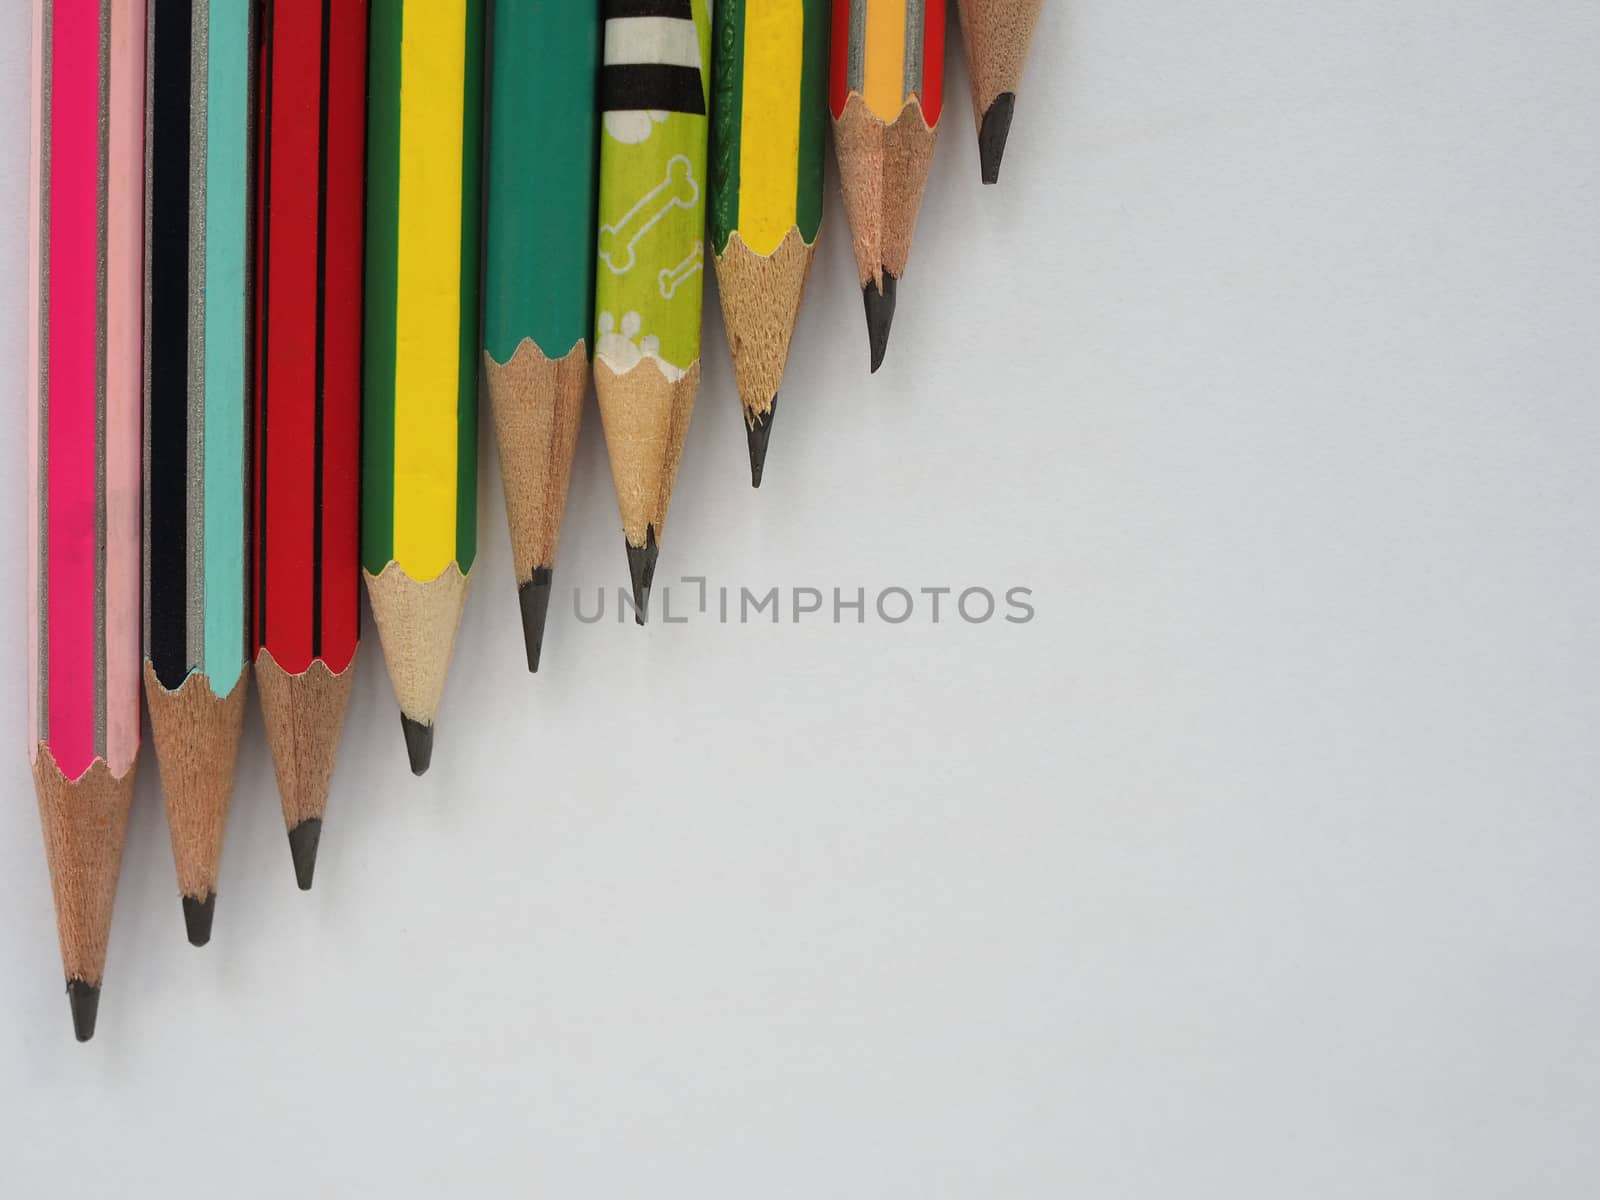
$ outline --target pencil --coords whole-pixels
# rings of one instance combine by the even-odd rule
[[[254,449],[253,651],[257,684],[298,886],[310,889],[353,677],[359,630],[362,225],[367,13],[365,0],[276,0],[263,12],[258,157],[256,397]]]
[[[589,328],[593,312],[597,139],[596,89],[600,39],[599,6],[562,0],[498,6],[491,64],[483,364],[496,430],[528,668],[538,670],[560,531],[583,407],[591,378]]]
[[[434,730],[476,550],[478,312],[483,13],[481,0],[372,0],[370,22],[363,435],[363,566],[371,605],[398,703],[411,769],[420,776],[431,762]]]
[[[753,486],[760,487],[776,403],[821,223],[829,56],[829,0],[728,0],[716,6],[713,67],[715,82],[711,137],[712,189],[710,217],[713,251],[722,307],[746,429]]]
[[[977,127],[981,173],[984,184],[996,184],[1013,117],[1017,95],[1043,0],[960,0],[959,13]]]
[[[916,220],[936,145],[943,100],[945,5],[939,0],[835,0],[830,104],[846,211],[851,228],[868,329],[872,371],[882,365],[895,310],[898,284],[909,257]]]
[[[247,0],[154,0],[148,7],[146,166],[144,453],[144,680],[188,939],[198,947],[210,940],[228,809],[233,787],[247,681],[246,427],[249,380],[251,149],[254,11]]]
[[[600,91],[602,121],[594,378],[626,542],[636,619],[643,625],[666,515],[699,382],[708,124],[706,67],[710,54],[710,15],[707,0],[602,0],[606,24]]]
[[[139,743],[140,469],[143,140],[145,15],[143,0],[36,0],[33,11],[30,231],[29,388],[29,617],[29,742],[74,1032],[81,1042],[94,1032]]]

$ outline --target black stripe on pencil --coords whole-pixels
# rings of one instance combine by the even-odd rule
[[[186,68],[191,50],[192,16],[187,2],[167,7],[155,24],[152,38],[149,207],[152,258],[163,266],[151,273],[148,322],[148,365],[151,394],[176,395],[176,401],[150,405],[146,435],[149,447],[148,492],[149,566],[150,594],[146,597],[150,661],[163,688],[177,690],[189,674],[187,612],[189,440],[187,395],[189,384],[189,270],[176,268],[189,262],[189,223],[191,72]],[[168,62],[185,69],[154,69]]]

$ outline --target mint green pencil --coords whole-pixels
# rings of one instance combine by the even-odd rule
[[[253,0],[210,0],[202,20],[184,4],[152,4],[148,10],[148,134],[146,140],[146,196],[144,676],[189,941],[200,946],[209,940],[248,680],[247,438],[251,377],[250,355],[255,48]]]

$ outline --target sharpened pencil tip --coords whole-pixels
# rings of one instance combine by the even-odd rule
[[[552,570],[547,567],[536,567],[529,582],[519,585],[519,599],[528,669],[531,674],[538,672],[551,592]]]
[[[1016,98],[1014,93],[1006,92],[998,95],[983,116],[980,124],[979,139],[980,163],[983,183],[989,185],[998,184],[1001,163],[1004,153],[1013,116]]]
[[[759,488],[762,482],[772,423],[775,417],[777,397],[774,397],[766,414],[757,416],[753,424],[747,420],[746,428],[750,462],[752,487]]]
[[[182,897],[182,904],[188,939],[191,945],[197,947],[205,946],[211,938],[216,896],[216,892],[210,892],[203,899],[187,896]]]
[[[413,775],[420,776],[426,773],[430,766],[434,740],[434,727],[414,720],[402,713],[401,719],[410,766]]]
[[[288,840],[298,888],[307,892],[312,887],[323,821],[319,818],[307,818],[288,831]]]
[[[882,272],[882,289],[869,282],[863,289],[863,297],[871,354],[871,372],[876,373],[881,366],[885,356],[887,343],[895,312],[897,291],[897,278],[886,270]]]
[[[81,1043],[89,1041],[94,1036],[101,988],[78,979],[68,979],[66,987],[76,1040]]]
[[[650,592],[659,551],[654,527],[651,523],[647,528],[646,544],[642,547],[635,547],[629,542],[626,547],[633,592],[636,623],[642,626],[646,621]]]

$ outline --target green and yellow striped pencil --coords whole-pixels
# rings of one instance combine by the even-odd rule
[[[482,0],[375,0],[371,3],[363,423],[363,566],[371,604],[401,714],[411,769],[421,775],[430,764],[435,724],[476,552],[478,310],[483,22]]]
[[[707,63],[710,56],[711,21],[708,0],[603,0],[605,27],[599,103],[603,116],[597,249],[595,375],[597,394],[626,541],[637,621],[643,625],[662,532],[699,381],[708,123]]]
[[[593,318],[598,115],[595,101],[600,42],[599,5],[568,0],[534,0],[497,8],[491,62],[484,331],[485,376],[495,423],[529,671],[538,670],[560,531],[583,406],[590,382],[590,323]]]
[[[828,0],[726,0],[716,6],[713,67],[715,84],[711,137],[712,193],[710,216],[714,257],[723,312],[748,438],[752,485],[760,487],[775,406],[821,223],[830,50]]]

